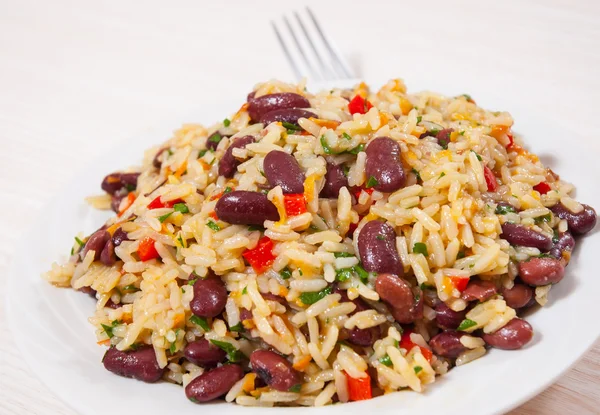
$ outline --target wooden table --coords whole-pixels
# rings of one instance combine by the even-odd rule
[[[292,74],[272,35],[268,20],[280,16],[283,1],[200,2],[189,0],[166,3],[158,0],[130,2],[83,2],[75,0],[36,1],[22,0],[11,4],[3,1],[0,16],[0,193],[3,227],[0,249],[0,291],[4,292],[11,253],[28,246],[15,246],[29,219],[41,214],[44,204],[97,154],[105,152],[116,143],[157,123],[226,99],[229,91],[248,91],[254,82],[275,77],[290,79]],[[494,84],[499,92],[509,97],[517,91],[531,105],[590,140],[597,139],[597,111],[600,100],[600,29],[600,2],[557,0],[486,2],[471,0],[425,4],[337,1],[321,2],[310,0],[310,4],[343,51],[367,80],[401,76],[408,81],[425,69],[438,78],[442,77],[475,96],[484,85]],[[4,307],[0,312],[0,414],[75,414],[47,390],[23,362],[8,330]],[[600,343],[554,385],[510,414],[591,414],[600,412]],[[396,53],[384,52],[392,45]]]

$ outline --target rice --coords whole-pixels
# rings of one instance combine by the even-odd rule
[[[432,92],[408,94],[403,81],[393,80],[372,93],[365,83],[348,90],[335,89],[314,94],[305,91],[305,85],[272,81],[256,85],[253,98],[223,122],[207,127],[185,123],[167,142],[146,151],[141,165],[125,173],[112,173],[105,178],[106,194],[86,198],[91,207],[119,211],[91,236],[77,235],[68,260],[53,264],[44,277],[54,285],[88,292],[97,299],[90,318],[98,343],[110,347],[104,359],[110,363],[116,354],[151,353],[160,380],[186,386],[212,375],[213,371],[233,371],[226,377],[225,401],[247,406],[319,406],[355,400],[368,382],[377,391],[391,392],[405,388],[420,392],[455,365],[460,366],[484,356],[487,348],[481,333],[493,335],[520,315],[502,296],[468,297],[480,286],[510,289],[523,282],[518,278],[520,264],[541,256],[554,267],[565,267],[572,255],[566,248],[554,259],[537,244],[518,246],[504,230],[506,222],[515,224],[545,241],[568,232],[577,232],[570,218],[554,209],[559,203],[572,215],[587,215],[590,209],[573,198],[574,187],[546,168],[511,130],[513,120],[508,113],[486,111],[467,96],[446,97]],[[263,124],[252,119],[256,98],[275,93],[295,93],[299,108],[311,108],[296,122]],[[466,312],[459,334],[464,351],[458,356],[445,356],[434,340],[445,328],[438,326],[439,301],[455,312]],[[204,367],[189,357],[191,348],[207,344],[223,349],[225,357]],[[536,303],[546,305],[552,283],[534,281]],[[295,382],[283,388],[270,376],[274,363]],[[375,225],[379,230],[370,241],[363,238],[365,228]],[[243,197],[254,197],[257,201],[240,208]],[[286,163],[269,162],[273,152]],[[268,355],[262,369],[259,351]]]

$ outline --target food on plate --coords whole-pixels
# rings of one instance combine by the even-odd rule
[[[527,346],[535,332],[521,312],[546,303],[551,286],[568,277],[567,266],[579,237],[593,229],[597,219],[594,209],[571,198],[574,188],[541,162],[512,131],[513,120],[508,113],[484,110],[468,95],[448,97],[428,92],[408,94],[402,80],[392,80],[374,93],[365,85],[310,94],[303,84],[291,85],[275,81],[258,84],[232,116],[208,128],[195,124],[183,125],[165,144],[147,150],[141,167],[108,174],[100,185],[106,194],[89,199],[96,208],[112,209],[116,214],[91,235],[77,235],[68,261],[54,265],[44,277],[53,284],[87,293],[97,301],[91,320],[99,344],[105,346],[104,367],[115,374],[147,382],[165,381],[183,385],[188,399],[198,404],[220,398],[246,406],[315,406],[366,399],[407,388],[419,392],[449,370],[484,356],[490,348],[512,350]]]

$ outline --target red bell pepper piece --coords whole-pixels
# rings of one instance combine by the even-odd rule
[[[452,282],[452,283],[457,290],[461,292],[465,290],[467,286],[469,281],[469,277],[454,276],[450,276],[448,277]]]
[[[367,400],[372,398],[371,379],[367,373],[366,377],[358,378],[354,378],[347,374],[349,373],[343,372],[346,376],[348,385],[349,399],[350,401],[354,401]]]
[[[260,274],[267,270],[271,266],[275,259],[273,252],[273,242],[266,236],[259,240],[256,247],[245,251],[242,255],[259,275]]]
[[[508,133],[507,132],[507,136],[509,140],[509,144],[505,147],[508,149],[510,149],[514,144],[514,138],[512,134]]]
[[[350,113],[353,114],[359,113],[360,114],[364,114],[374,106],[370,102],[359,95],[357,95],[349,102],[348,107]]]
[[[410,335],[414,332],[411,330],[405,330],[403,334],[399,343],[399,347],[409,351],[417,345],[410,340]],[[432,352],[428,349],[421,346],[419,346],[421,353],[426,360],[430,363],[433,356]]]
[[[126,210],[132,205],[136,198],[135,194],[133,192],[129,192],[127,196],[127,201],[126,203],[120,211],[119,211],[117,216],[120,217],[121,217]]]
[[[547,193],[551,190],[551,188],[549,184],[545,182],[540,182],[540,183],[534,186],[533,189],[537,191],[541,194],[543,195]]]
[[[498,188],[498,184],[495,176],[491,169],[487,166],[484,166],[484,175],[487,186],[488,191],[493,192],[495,192]]]
[[[303,194],[285,194],[284,197],[284,204],[286,212],[288,216],[296,216],[307,212],[306,206],[306,202]]]
[[[167,202],[162,202],[161,197],[162,196],[158,196],[147,205],[147,206],[149,210],[161,208],[172,208],[175,204],[183,202],[181,199],[172,200]]]
[[[351,189],[356,199],[357,200],[358,200],[362,191],[365,191],[367,194],[372,195],[374,188],[365,188],[356,186],[352,188]]]
[[[149,237],[145,237],[140,241],[138,249],[138,255],[141,261],[146,261],[160,257],[155,247],[155,240]]]

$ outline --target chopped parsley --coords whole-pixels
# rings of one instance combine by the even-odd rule
[[[223,124],[225,127],[229,127],[231,123],[231,121],[227,118],[223,120]]]
[[[413,253],[422,254],[427,257],[428,256],[428,252],[426,244],[421,242],[418,242],[414,244],[413,249]]]
[[[474,321],[469,319],[464,319],[460,324],[457,329],[457,330],[462,331],[466,330],[477,325],[478,324]]]
[[[391,367],[393,366],[393,364],[390,357],[386,354],[385,356],[379,359],[379,362],[386,366]]]
[[[282,279],[286,280],[290,278],[292,275],[292,271],[287,267],[286,267],[279,272],[279,273]]]
[[[332,289],[330,285],[322,290],[317,292],[305,292],[300,295],[300,300],[306,305],[311,305],[315,303],[331,293]]]
[[[337,153],[333,151],[327,142],[325,135],[322,135],[320,138],[320,142],[325,154],[335,154]]]
[[[287,129],[287,133],[290,134],[294,134],[299,131],[303,129],[302,128],[292,123],[284,122],[282,122],[282,126]]]
[[[187,205],[184,203],[175,203],[173,207],[174,211],[179,212],[183,214],[185,213],[189,213],[189,209]]]
[[[136,190],[136,185],[134,184],[125,184],[125,187],[128,192],[130,192]]]
[[[442,130],[436,129],[435,128],[433,129],[428,131],[429,134],[433,136],[435,136]]]
[[[218,132],[210,136],[208,140],[210,142],[218,143],[221,141],[222,137]]]
[[[465,131],[463,130],[464,131],[460,131],[459,134],[460,135],[464,136],[465,135]]]
[[[298,393],[300,392],[301,388],[301,384],[296,384],[289,388],[289,392]]]
[[[557,229],[555,229],[553,233],[553,235],[552,242],[556,244],[557,243],[559,242],[559,233]]]
[[[462,250],[457,253],[456,259],[461,259],[465,257],[466,255],[464,251],[465,250]]]
[[[347,252],[335,252],[334,255],[335,258],[343,258],[352,257],[355,255]]]
[[[265,228],[259,225],[252,225],[248,227],[248,231],[259,231],[263,232],[265,229]]]
[[[117,320],[113,320],[110,325],[101,324],[102,327],[109,339],[110,339],[113,337],[114,337],[113,331],[115,327],[119,325],[121,323]]]
[[[548,214],[535,218],[535,222],[536,224],[540,224],[546,222],[546,223],[551,221],[552,217],[551,213],[548,213]]]
[[[160,223],[164,223],[165,220],[172,215],[173,212],[170,212],[166,214],[158,217],[158,219]]]
[[[414,168],[411,169],[411,170],[413,174],[415,174],[416,177],[418,181],[422,181],[422,179],[420,175],[419,171],[418,171]]]
[[[473,150],[469,150],[474,153],[479,161],[482,161],[482,157],[476,152]]]
[[[385,240],[385,236],[381,234],[378,234],[376,237],[376,239],[381,240]]]
[[[429,289],[433,289],[436,288],[432,285],[427,283],[423,283],[421,284],[420,285],[420,289],[423,290]]]
[[[370,176],[366,184],[366,188],[371,188],[378,185],[379,183],[375,177],[371,176]]]
[[[230,327],[229,330],[232,332],[240,332],[244,330],[244,328],[241,322],[239,322],[235,325]]]
[[[356,155],[364,150],[364,144],[359,144],[358,146],[348,151],[348,153]]]
[[[419,124],[422,120],[422,116],[417,116],[417,124]]]
[[[340,282],[344,282],[351,278],[353,272],[352,268],[344,268],[336,271],[336,275],[335,279]]]
[[[414,369],[415,374],[417,374],[422,371],[423,368],[420,366],[415,366]]]
[[[80,247],[81,248],[85,246],[85,243],[80,239],[76,236],[75,238],[74,236],[75,241],[77,242]]]
[[[237,362],[243,358],[243,354],[230,343],[225,341],[222,341],[211,339],[211,343],[220,348],[227,353],[227,357],[230,362]]]
[[[439,179],[440,179],[446,175],[446,173],[444,172],[442,172],[439,177]]]
[[[216,232],[221,230],[221,229],[218,224],[211,220],[209,220],[206,224],[209,228]]]
[[[242,291],[242,295],[244,295],[248,293],[247,287],[244,287]]]
[[[502,205],[498,204],[495,210],[495,214],[504,215],[508,213],[516,213],[516,211],[514,207],[509,205]]]
[[[177,335],[181,329],[177,328],[175,332],[176,339],[171,344],[169,350],[171,354],[174,354],[176,350]]]
[[[204,331],[208,331],[210,330],[210,326],[207,320],[204,318],[194,315],[193,316],[189,318],[191,322],[201,327]]]
[[[208,149],[204,149],[199,151],[198,158],[200,158],[204,156],[209,150]]]
[[[226,194],[231,192],[234,190],[231,187],[227,186],[223,192],[223,194]]]
[[[303,272],[302,269],[298,269],[299,275],[302,276],[303,276]]]
[[[471,101],[472,101],[472,97],[468,94],[462,94],[461,96],[465,98],[466,100]]]
[[[345,132],[342,134],[342,138],[343,137],[348,140],[352,140],[352,137],[348,134]]]
[[[140,291],[140,288],[139,288],[132,284],[128,284],[130,285],[127,285],[120,290],[122,292],[135,292]]]

